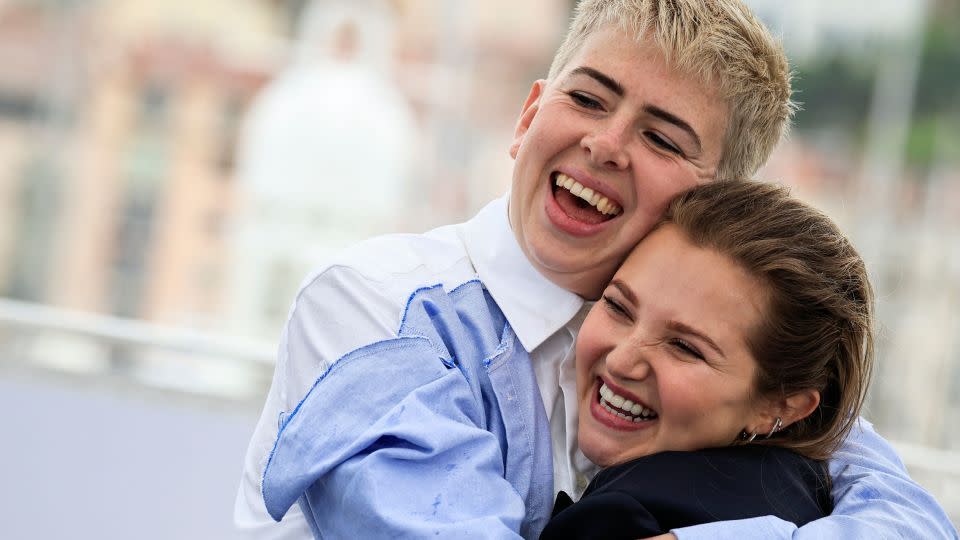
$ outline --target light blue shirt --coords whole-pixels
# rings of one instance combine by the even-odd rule
[[[529,358],[502,313],[478,281],[471,281],[448,293],[438,286],[415,291],[409,302],[397,337],[360,348],[337,361],[319,379],[300,405],[282,423],[278,439],[265,469],[261,493],[271,516],[278,521],[296,501],[317,538],[536,538],[549,518],[554,496],[549,427]]]

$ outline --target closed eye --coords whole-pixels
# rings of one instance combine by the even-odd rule
[[[684,354],[702,360],[704,359],[704,357],[697,348],[693,346],[685,341],[681,339],[675,339],[671,340],[671,345],[672,345],[679,350]]]
[[[655,132],[647,131],[646,135],[655,145],[669,152],[682,156],[683,152],[676,146]]]
[[[611,297],[607,295],[603,295],[602,300],[607,310],[615,316],[622,317],[630,320],[630,316],[626,309]]]

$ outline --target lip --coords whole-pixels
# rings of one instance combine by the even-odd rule
[[[592,417],[599,423],[611,429],[618,431],[627,431],[632,432],[650,428],[656,420],[652,421],[647,421],[635,422],[621,418],[609,412],[601,405],[596,397],[598,395],[600,385],[604,383],[616,393],[640,404],[646,406],[643,402],[638,399],[634,399],[636,396],[624,391],[620,388],[598,377],[595,380],[591,388],[590,401],[590,412]]]
[[[590,237],[601,233],[624,215],[624,211],[608,220],[597,224],[585,223],[572,218],[560,207],[553,194],[554,176],[551,172],[544,186],[546,192],[545,210],[548,220],[558,229],[572,236],[581,237]],[[624,208],[618,197],[612,196],[608,190],[597,181],[577,169],[562,167],[555,171],[571,177],[582,185],[595,191],[606,197],[613,202]]]

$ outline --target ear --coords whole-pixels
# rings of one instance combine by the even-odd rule
[[[751,431],[765,435],[773,429],[777,417],[781,418],[782,423],[780,429],[784,428],[809,416],[820,404],[820,395],[819,391],[812,389],[800,391],[785,397],[768,401],[752,426],[746,431]]]
[[[514,138],[509,150],[512,158],[516,159],[523,138],[539,109],[539,103],[544,91],[547,81],[542,79],[534,82],[522,108],[516,124]]]

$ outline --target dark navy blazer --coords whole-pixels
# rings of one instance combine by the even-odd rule
[[[823,464],[787,450],[768,446],[753,445],[712,449],[690,452],[666,452],[641,458],[602,470],[594,479],[579,502],[575,503],[562,491],[558,497],[553,516],[541,536],[541,540],[574,539],[638,539],[665,533],[672,529],[711,522],[773,515],[800,526],[829,514],[831,509],[829,477]]]

